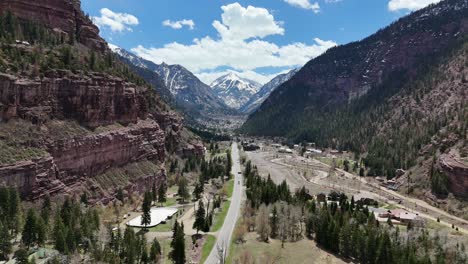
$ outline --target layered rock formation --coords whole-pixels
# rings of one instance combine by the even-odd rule
[[[122,79],[101,74],[95,74],[90,76],[73,74],[67,71],[51,71],[42,79],[23,79],[8,75],[0,74],[0,120],[8,120],[12,118],[20,118],[29,120],[35,123],[42,123],[48,118],[72,118],[89,127],[96,127],[117,122],[127,124],[136,122],[138,118],[145,119],[148,113],[148,103],[145,98],[146,89],[123,81]]]
[[[439,165],[444,174],[448,177],[449,189],[454,195],[466,198],[468,198],[468,166],[467,162],[462,160],[459,156],[452,152],[450,153],[441,155],[438,162]]]
[[[93,179],[111,169],[122,168],[127,180],[121,187],[130,192],[143,190],[155,183],[159,184],[165,181],[164,163],[165,159],[165,145],[168,138],[175,144],[179,138],[182,120],[175,114],[158,111],[151,114],[148,108],[148,100],[145,96],[146,88],[136,86],[115,77],[100,74],[78,75],[63,71],[54,71],[41,80],[23,79],[7,75],[0,75],[0,117],[4,124],[11,119],[24,119],[37,124],[37,129],[41,131],[41,126],[56,119],[73,120],[79,122],[87,133],[78,133],[65,137],[57,137],[52,134],[58,131],[48,131],[26,141],[19,141],[14,143],[43,149],[45,154],[38,158],[0,165],[0,185],[19,187],[23,196],[29,199],[36,199],[46,194],[70,194],[87,191],[93,201],[109,202],[117,190],[115,187],[102,186]],[[149,161],[152,169],[137,172],[126,171],[125,166]],[[13,133],[7,140],[15,142]]]
[[[84,45],[95,50],[103,51],[107,50],[107,44],[99,35],[99,29],[92,22],[82,11],[80,7],[81,3],[80,0],[37,0],[33,1],[27,0],[2,0],[0,3],[0,14],[10,11],[16,16],[22,19],[31,20],[51,28],[58,32],[64,33],[68,39],[73,38]]]

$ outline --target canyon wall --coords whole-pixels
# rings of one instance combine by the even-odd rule
[[[457,196],[468,198],[468,164],[466,160],[464,161],[457,155],[451,152],[452,153],[441,155],[438,161],[439,166],[444,174],[448,177],[449,189],[455,196]]]
[[[19,119],[34,123],[39,131],[43,126],[55,120],[71,120],[80,124],[79,133],[70,128],[64,127],[71,131],[69,136],[55,136],[62,131],[37,132],[36,138],[16,140],[13,132],[5,141],[44,150],[42,157],[5,164],[0,164],[0,185],[18,187],[24,197],[33,200],[48,194],[75,194],[84,191],[88,192],[94,201],[109,202],[117,190],[117,185],[104,186],[94,179],[112,169],[121,168],[126,181],[118,186],[129,192],[142,191],[155,184],[165,183],[165,145],[168,137],[175,145],[179,138],[182,120],[177,114],[170,112],[149,111],[145,88],[133,85],[115,77],[99,74],[79,75],[64,71],[59,72],[53,71],[41,80],[24,79],[0,73],[0,129],[6,129],[7,122]],[[131,164],[139,164],[148,161],[151,169],[130,171],[125,168]]]
[[[145,98],[146,88],[138,87],[132,84],[124,82],[122,79],[102,74],[84,75],[73,74],[67,71],[51,71],[42,79],[24,79],[0,73],[0,120],[8,120],[12,118],[20,118],[29,120],[35,123],[40,123],[50,118],[71,118],[89,127],[96,127],[111,124],[117,122],[127,124],[136,122],[138,118],[145,119],[148,113],[148,103]]]
[[[8,11],[20,18],[26,20],[31,20],[53,29],[58,32],[66,34],[68,38],[74,38],[80,43],[92,49],[104,52],[107,48],[107,44],[99,35],[99,28],[93,24],[89,17],[86,16],[81,9],[81,5],[80,0],[2,0],[0,3],[0,15]]]

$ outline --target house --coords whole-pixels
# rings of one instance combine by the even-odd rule
[[[249,144],[247,145],[243,145],[244,152],[245,151],[255,151],[260,149],[260,147],[258,145],[254,144]]]
[[[326,196],[327,195],[323,193],[319,193],[318,195],[317,193],[316,200],[319,202],[325,202],[327,198]]]
[[[279,153],[283,153],[292,154],[293,152],[291,149],[282,147],[278,150]]]

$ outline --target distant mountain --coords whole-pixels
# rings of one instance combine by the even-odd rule
[[[169,65],[165,63],[157,64],[137,56],[121,48],[114,45],[108,45],[112,50],[116,54],[142,76],[145,80],[154,84],[164,84],[164,87],[159,86],[155,86],[159,93],[164,95],[174,107],[180,109],[186,114],[196,118],[204,116],[207,114],[224,113],[232,111],[216,94],[210,87],[202,82],[192,73],[182,66],[178,65]]]
[[[319,146],[347,149],[363,155],[365,166],[371,169],[367,175],[385,175],[392,178],[398,168],[409,169],[422,156],[452,147],[465,136],[468,119],[466,115],[467,91],[466,58],[468,43],[468,0],[445,0],[409,14],[365,39],[329,49],[326,53],[310,61],[294,76],[275,90],[242,127],[241,132],[253,135],[272,136],[284,136],[296,142],[313,141]]]
[[[245,103],[240,109],[241,112],[249,114],[252,113],[260,107],[260,106],[273,91],[282,84],[287,81],[299,71],[299,69],[294,69],[287,73],[278,75],[269,82],[260,88],[260,90],[250,98],[250,100]]]
[[[241,108],[253,95],[257,93],[261,86],[261,84],[251,80],[244,78],[240,77],[234,73],[230,73],[220,77],[213,82],[210,86],[216,93],[219,97],[223,99],[224,103],[232,108],[237,109]]]

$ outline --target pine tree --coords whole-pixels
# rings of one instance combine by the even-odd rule
[[[176,220],[173,231],[173,239],[171,243],[172,252],[171,250],[170,255],[170,256],[174,264],[185,264],[186,257],[185,254],[185,237],[183,223],[180,226]]]
[[[141,225],[143,225],[146,230],[147,226],[151,224],[151,210],[152,196],[150,192],[145,192],[144,197],[144,199],[142,205],[142,210]]]
[[[274,205],[273,208],[272,212],[272,216],[270,220],[270,224],[271,230],[270,234],[271,238],[275,239],[278,235],[278,226],[279,222],[278,213],[276,205]]]
[[[8,255],[11,253],[12,249],[11,238],[8,229],[7,225],[3,223],[1,219],[0,220],[0,260],[8,260]]]
[[[51,201],[49,196],[48,195],[44,198],[41,210],[41,217],[44,221],[45,224],[48,225],[52,209],[51,206]]]
[[[150,261],[157,263],[159,259],[161,255],[161,248],[160,244],[157,239],[158,238],[154,238],[154,239],[151,246],[150,251]]]
[[[204,187],[203,183],[200,183],[200,182],[196,184],[193,192],[193,196],[194,196],[196,200],[199,200],[202,196],[203,191],[204,193]]]
[[[185,202],[189,197],[190,195],[188,190],[187,181],[184,177],[181,177],[179,180],[178,190],[178,194],[182,201],[182,203],[186,203]]]
[[[35,213],[32,209],[28,209],[27,215],[22,234],[22,243],[28,248],[33,245],[34,245],[37,240],[37,234],[36,230],[37,230],[36,224],[37,222]]]
[[[158,201],[161,205],[165,203],[166,201],[166,190],[164,184],[160,184],[158,191]]]
[[[198,209],[197,209],[195,217],[195,221],[193,225],[193,228],[197,230],[197,235],[199,231],[199,230],[203,230],[205,227],[206,222],[205,217],[205,211],[204,204],[202,200],[200,200],[198,204]]]

